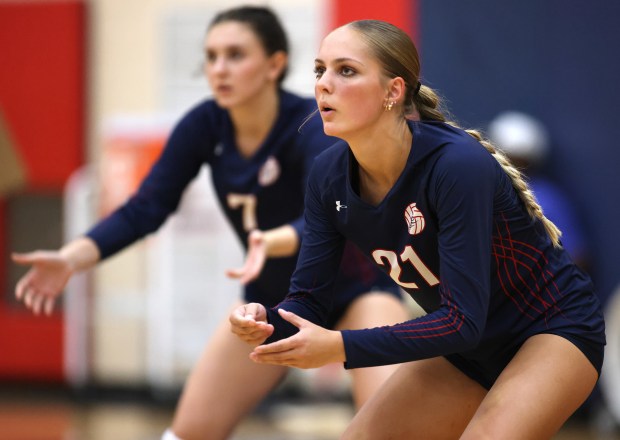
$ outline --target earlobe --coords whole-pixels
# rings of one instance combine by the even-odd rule
[[[396,105],[398,106],[398,102],[403,102],[405,91],[405,81],[401,77],[397,76],[396,78],[393,78],[389,80],[386,97],[383,102],[383,110],[389,112]]]

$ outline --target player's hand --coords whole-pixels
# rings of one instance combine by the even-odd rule
[[[256,279],[260,274],[264,266],[267,256],[267,247],[264,238],[264,233],[257,229],[250,232],[248,236],[248,250],[243,268],[230,269],[226,271],[227,277],[238,279],[244,285]]]
[[[231,331],[245,342],[253,346],[261,344],[272,334],[274,330],[273,326],[267,323],[267,314],[264,306],[257,303],[250,303],[238,307],[230,314],[229,319],[231,326]]]
[[[249,357],[255,362],[268,364],[281,365],[306,369],[319,367],[329,363],[342,362],[346,360],[341,332],[324,329],[290,312],[279,308],[279,316],[299,328],[299,332],[288,338],[265,345],[256,346]]]
[[[49,316],[52,312],[56,298],[61,294],[73,272],[69,264],[58,251],[37,251],[28,253],[12,253],[12,259],[16,264],[31,266],[30,270],[18,281],[15,291],[16,298],[37,315],[43,311]]]

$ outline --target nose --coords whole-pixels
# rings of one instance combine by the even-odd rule
[[[207,61],[205,66],[207,73],[219,75],[226,71],[227,67],[226,61],[224,57],[216,57]]]
[[[321,92],[326,93],[330,93],[332,89],[332,84],[329,73],[330,72],[326,71],[321,74],[321,76],[317,78],[315,85],[315,92],[317,93]]]

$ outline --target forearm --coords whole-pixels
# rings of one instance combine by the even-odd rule
[[[297,251],[299,247],[299,238],[296,229],[289,225],[284,225],[279,227],[264,231],[263,232],[263,238],[266,249],[266,256],[270,258],[277,257],[286,257],[294,255]]]
[[[99,262],[101,257],[99,249],[93,240],[87,237],[80,237],[64,245],[59,251],[62,257],[67,261],[73,272],[83,271],[91,268]]]

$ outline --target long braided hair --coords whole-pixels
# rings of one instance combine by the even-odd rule
[[[425,85],[420,85],[420,64],[417,50],[412,40],[404,31],[389,23],[377,20],[359,20],[346,24],[360,34],[382,66],[389,78],[402,77],[406,84],[406,91],[402,109],[403,116],[414,114],[419,115],[420,120],[430,120],[444,122],[460,129],[458,124],[447,117],[440,97],[433,89]],[[554,246],[559,247],[560,243],[561,232],[554,223],[544,216],[542,209],[522,174],[510,161],[506,155],[497,148],[476,129],[464,129],[467,133],[476,139],[498,162],[511,180],[513,186],[531,217],[540,219]]]

